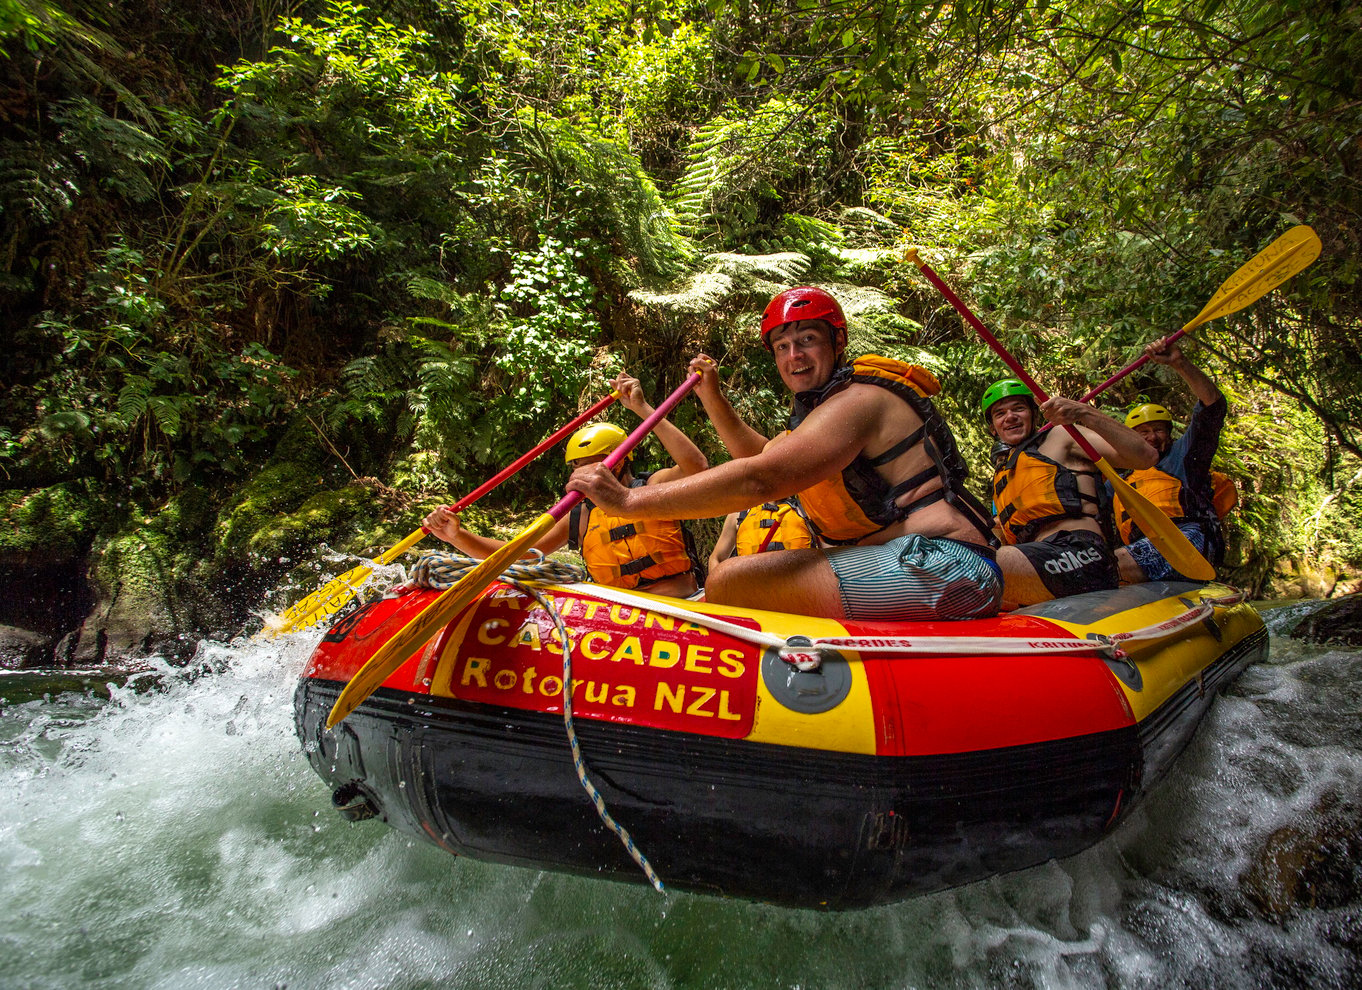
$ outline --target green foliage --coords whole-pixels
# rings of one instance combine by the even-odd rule
[[[246,98],[265,109],[307,111],[300,123],[327,124],[326,135],[341,150],[364,148],[376,142],[396,158],[421,143],[433,143],[449,137],[464,125],[465,116],[458,99],[464,83],[458,72],[431,71],[430,36],[419,29],[398,26],[372,14],[366,6],[346,0],[328,0],[326,14],[312,22],[296,17],[283,17],[277,28],[289,41],[272,49],[264,60],[239,63],[224,72],[217,84],[238,99]],[[239,109],[230,103],[222,119]]]
[[[18,37],[29,51],[37,51],[40,45],[52,45],[64,29],[73,25],[71,18],[53,4],[40,0],[0,0],[0,43]],[[0,57],[9,57],[4,48],[0,46]]]
[[[514,157],[519,168],[518,181],[528,188],[539,191],[553,207],[556,222],[542,226],[564,241],[588,240],[607,246],[627,260],[628,271],[619,270],[615,276],[623,281],[665,278],[676,274],[692,256],[692,249],[678,231],[654,184],[629,149],[575,127],[563,120],[528,110],[518,113]]]
[[[535,418],[560,406],[563,399],[581,394],[594,351],[594,340],[600,328],[591,311],[596,297],[593,285],[577,268],[585,256],[583,251],[546,237],[537,252],[521,252],[512,261],[510,281],[501,289],[501,299],[508,304],[509,316],[494,364],[514,385],[506,391],[510,401],[502,413],[520,420]]]
[[[566,11],[560,5],[493,2],[489,0],[468,0],[464,5],[468,57],[489,103],[514,113],[525,107],[554,107],[574,124],[595,130],[623,143],[644,139],[674,121],[687,119],[704,109],[703,86],[711,79],[713,51],[709,29],[702,17],[686,17],[685,5],[624,3],[620,0],[592,0]]]
[[[433,316],[412,318],[409,324],[432,336],[410,334],[377,352],[353,360],[342,369],[335,395],[327,407],[327,422],[334,430],[347,422],[386,422],[396,413],[395,431],[402,437],[413,433],[417,446],[445,452],[445,471],[455,474],[512,459],[525,439],[578,401],[590,382],[601,329],[594,313],[597,291],[584,272],[590,260],[584,251],[546,236],[537,250],[511,253],[507,280],[494,307],[483,309],[449,287],[426,279],[414,279],[411,288],[423,298],[443,304],[452,320]],[[474,393],[483,395],[482,403],[468,401]]]
[[[1318,423],[1293,404],[1283,403],[1266,395],[1230,394],[1234,414],[1227,422],[1216,464],[1236,479],[1240,494],[1240,506],[1231,518],[1228,564],[1242,569],[1247,584],[1257,583],[1278,557],[1303,554],[1318,539],[1319,511],[1330,500],[1320,472],[1324,465],[1322,432]]]
[[[267,5],[119,6],[0,0],[6,127],[0,138],[0,300],[14,343],[0,406],[0,467],[6,484],[48,489],[70,477],[114,484],[145,503],[253,479],[225,509],[215,535],[236,567],[304,545],[310,526],[289,521],[300,504],[339,491],[341,458],[413,491],[481,481],[598,393],[617,359],[662,390],[697,349],[720,358],[738,410],[769,431],[782,423],[787,399],[751,328],[771,293],[802,281],[835,287],[852,311],[853,346],[927,363],[946,386],[939,400],[983,489],[989,441],[976,415],[978,393],[1004,370],[895,248],[914,242],[1049,389],[1076,395],[1192,316],[1226,276],[1287,225],[1309,221],[1326,241],[1322,259],[1285,289],[1199,333],[1198,357],[1235,396],[1223,460],[1248,483],[1233,545],[1246,579],[1275,554],[1353,555],[1345,514],[1358,497],[1342,464],[1362,447],[1362,303],[1358,299],[1361,12],[1351,5],[1080,1],[841,5],[591,0],[584,4],[411,0],[371,8],[349,0],[274,9]],[[1112,391],[1112,409],[1141,393],[1186,398],[1159,375],[1139,374]],[[518,478],[511,499],[561,483],[561,465],[544,462]],[[350,491],[320,525],[344,539],[364,500]],[[715,439],[688,403],[676,420],[716,451]]]
[[[779,229],[780,216],[829,207],[833,192],[819,176],[840,164],[835,116],[778,96],[752,108],[733,108],[702,127],[688,146],[686,171],[671,194],[679,226],[690,236],[714,247],[770,253],[781,249],[787,237],[793,245],[796,233],[815,236],[815,244],[827,239],[828,230],[810,230],[811,218],[790,218],[790,227]]]
[[[171,324],[166,303],[151,282],[141,253],[124,245],[109,249],[87,282],[84,311],[77,315],[50,314],[36,325],[55,345],[46,377],[25,392],[31,394],[38,419],[9,451],[15,459],[33,444],[53,446],[73,462],[89,454],[103,475],[143,485],[158,479],[185,482],[194,471],[240,473],[246,468],[252,448],[264,440],[279,411],[291,401],[289,381],[294,373],[261,345],[252,343],[233,349],[216,340],[211,328]]]
[[[623,136],[637,142],[641,135],[654,134],[667,123],[693,118],[705,109],[703,87],[713,70],[711,33],[707,25],[684,21],[668,32],[658,32],[641,43],[636,39],[621,38],[613,50],[603,53],[597,102],[609,113],[599,115]]]

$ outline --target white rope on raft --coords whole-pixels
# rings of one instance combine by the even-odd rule
[[[533,598],[547,613],[556,627],[563,650],[562,698],[563,718],[577,777],[603,823],[615,833],[657,892],[665,892],[664,885],[644,854],[635,844],[628,830],[610,815],[603,797],[590,779],[575,728],[572,706],[572,657],[571,642],[561,615],[552,600],[533,585],[574,583],[582,581],[587,575],[581,568],[547,559],[538,550],[536,562],[512,564],[502,572],[500,579]],[[467,572],[482,562],[478,559],[447,552],[436,551],[423,554],[412,568],[411,583],[434,589],[449,588]]]
[[[624,590],[602,585],[575,585],[555,578],[549,581],[607,601],[677,618],[764,648],[775,650],[782,659],[803,670],[816,669],[821,663],[820,650],[836,651],[849,650],[865,656],[886,655],[1045,655],[1098,654],[1114,658],[1124,657],[1123,644],[1164,638],[1203,620],[1216,609],[1243,602],[1246,593],[1239,591],[1216,598],[1203,598],[1179,615],[1147,627],[1108,635],[1092,634],[1087,639],[1052,639],[1017,637],[955,636],[927,636],[799,637],[799,643],[772,633],[750,629],[714,616],[690,610],[669,601],[641,597]],[[562,572],[583,576],[581,569],[559,564]]]
[[[1203,620],[1216,609],[1243,602],[1246,594],[1240,590],[1224,597],[1203,599],[1176,617],[1144,628],[1109,635],[1093,634],[1087,639],[1046,639],[1021,637],[935,636],[800,637],[797,644],[782,636],[748,628],[665,601],[639,597],[621,589],[593,584],[567,588],[618,604],[635,607],[683,620],[758,646],[776,650],[782,659],[803,670],[816,669],[821,663],[820,650],[837,651],[846,650],[865,655],[984,655],[989,656],[1099,654],[1117,659],[1126,656],[1121,644],[1164,638]]]
[[[446,551],[427,551],[420,556],[411,569],[409,583],[424,588],[443,590],[453,586],[468,572],[482,563],[481,559]],[[539,556],[532,562],[521,561],[511,564],[502,572],[501,579],[511,584],[520,581],[542,584],[580,583],[588,578],[585,569],[547,558],[537,550],[531,550]]]

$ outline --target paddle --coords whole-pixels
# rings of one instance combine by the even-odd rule
[[[271,619],[257,635],[268,639],[313,625],[338,611],[354,596],[376,567],[390,563],[421,540],[429,532],[422,526],[370,563],[364,563],[342,574]],[[461,511],[497,487],[542,453],[617,400],[618,394],[611,392],[466,496],[451,507],[454,512]]]
[[[1164,339],[1164,344],[1171,344],[1193,329],[1213,320],[1239,311],[1306,268],[1319,256],[1322,246],[1319,238],[1308,225],[1296,225],[1281,235],[1226,279],[1198,315],[1178,331]],[[1083,396],[1079,401],[1088,402],[1151,359],[1145,354]]]
[[[1112,485],[1114,490],[1142,530],[1170,563],[1182,574],[1194,580],[1209,581],[1215,578],[1215,569],[1196,549],[1166,514],[1127,483],[1117,472],[1091,445],[1073,425],[1065,428]],[[928,265],[919,258],[916,248],[909,248],[904,258],[913,262],[1024,384],[1031,389],[1037,401],[1044,404],[1048,397],[1015,359]]]
[[[511,562],[517,559],[583,498],[582,493],[570,492],[517,536],[490,555],[432,602],[380,648],[351,679],[337,699],[328,717],[326,727],[332,728],[350,714],[424,643],[485,591]],[[700,380],[699,372],[691,375],[638,426],[603,462],[612,471],[681,400]]]

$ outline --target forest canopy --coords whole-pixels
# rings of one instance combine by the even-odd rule
[[[9,355],[0,416],[0,477],[16,501],[64,485],[121,507],[83,532],[85,545],[197,491],[218,498],[197,531],[230,542],[236,493],[313,445],[307,485],[270,503],[278,513],[360,478],[399,516],[421,500],[474,486],[599,394],[614,369],[628,366],[657,394],[677,383],[695,350],[718,355],[743,412],[774,428],[783,414],[780,387],[753,334],[755,315],[772,292],[804,281],[830,287],[847,302],[854,344],[927,362],[945,383],[944,406],[982,480],[988,446],[976,413],[979,393],[1005,370],[901,255],[917,245],[1050,391],[1078,395],[1191,318],[1231,272],[1287,227],[1309,223],[1324,242],[1321,259],[1280,291],[1195,333],[1197,360],[1215,374],[1235,407],[1221,455],[1244,492],[1234,562],[1255,582],[1285,554],[1362,566],[1362,546],[1350,525],[1362,445],[1362,294],[1358,294],[1362,5],[1352,2],[997,0],[964,3],[792,0],[505,2],[490,0],[231,4],[213,0],[0,0],[0,303]],[[1172,377],[1146,369],[1112,390],[1107,409],[1150,397],[1185,417],[1192,400]],[[564,470],[550,458],[532,469],[518,497],[557,490]],[[688,406],[677,420],[717,456],[716,440]]]

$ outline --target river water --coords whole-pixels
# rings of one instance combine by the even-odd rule
[[[884,908],[840,914],[795,911],[457,859],[372,822],[348,824],[331,810],[327,791],[303,758],[292,724],[292,687],[316,637],[269,643],[204,644],[189,667],[158,665],[132,676],[30,672],[0,676],[0,986],[7,988],[525,988],[530,987],[893,988],[1229,988],[1362,986],[1362,901],[1335,896],[1271,919],[1245,894],[1241,878],[1273,830],[1310,820],[1327,795],[1362,804],[1362,654],[1310,646],[1275,636],[1270,661],[1249,668],[1219,701],[1174,770],[1111,838],[1075,858]],[[1273,610],[1269,624],[1281,628],[1291,610]]]

